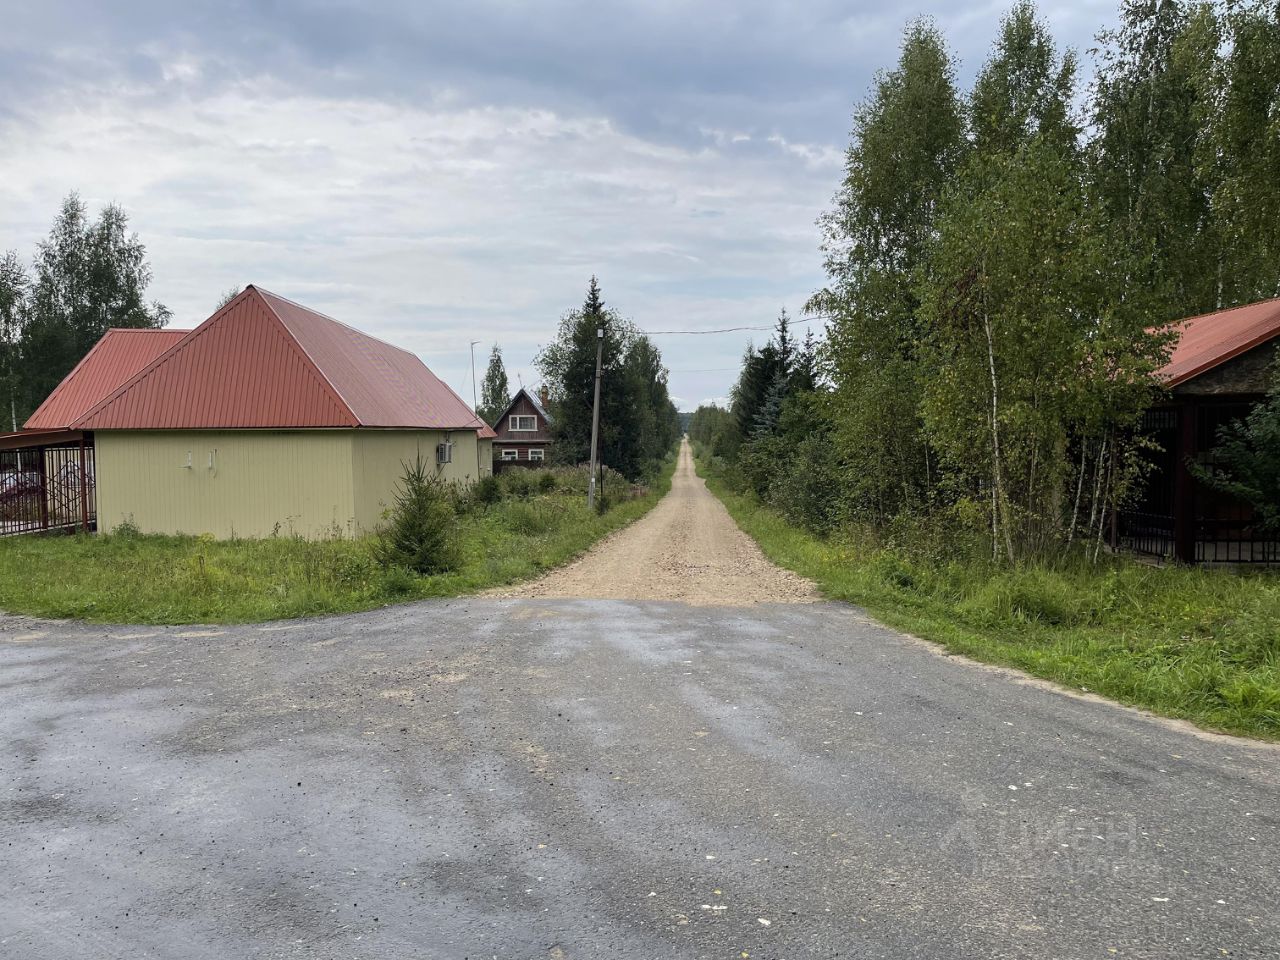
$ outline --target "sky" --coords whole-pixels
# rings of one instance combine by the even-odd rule
[[[966,84],[987,55],[1006,4],[963,0],[898,7],[869,0],[584,2],[270,1],[0,2],[0,246],[29,258],[67,193],[76,190],[92,209],[119,203],[147,248],[154,277],[149,293],[173,310],[173,326],[192,327],[210,315],[224,292],[255,283],[413,351],[470,402],[472,340],[480,379],[492,344],[501,345],[513,388],[539,382],[533,358],[596,274],[607,303],[646,331],[769,327],[784,306],[795,318],[823,280],[818,219],[839,185],[854,105],[866,96],[877,70],[892,68],[904,26],[913,16],[931,15],[946,34]],[[769,333],[655,335],[670,372],[670,391],[682,410],[726,398],[747,341]],[[1114,22],[1116,0],[1042,3],[1059,44],[1086,52],[1099,28]]]

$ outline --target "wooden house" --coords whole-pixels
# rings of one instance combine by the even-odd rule
[[[512,467],[540,467],[549,460],[552,441],[545,389],[540,396],[522,387],[493,425],[496,436],[493,442],[493,460],[495,472]]]
[[[1113,544],[1144,554],[1191,563],[1280,563],[1280,538],[1257,527],[1249,505],[1198,482],[1187,464],[1207,461],[1217,443],[1219,428],[1248,414],[1265,396],[1273,384],[1280,344],[1280,298],[1190,318],[1177,324],[1179,337],[1160,375],[1167,389],[1164,400],[1145,413],[1144,427],[1158,447],[1137,499],[1115,519]]]

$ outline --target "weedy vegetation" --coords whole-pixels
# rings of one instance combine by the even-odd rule
[[[602,537],[644,515],[669,488],[676,461],[673,452],[647,484],[633,484],[609,470],[604,478],[610,506],[603,514],[586,509],[586,468],[511,471],[462,489],[440,485],[408,464],[380,534],[356,539],[333,536],[311,540],[286,536],[218,541],[208,537],[143,535],[127,524],[105,534],[0,538],[0,609],[10,613],[105,622],[162,624],[250,622],[351,612],[414,599],[454,596],[521,581],[573,559]]]
[[[1280,577],[1271,574],[1146,565],[1121,556],[1016,565],[988,561],[968,543],[950,542],[946,529],[917,524],[879,530],[866,526],[843,526],[824,537],[795,525],[703,456],[697,468],[737,522],[775,562],[815,581],[826,596],[860,605],[886,624],[943,645],[948,651],[1026,671],[1032,675],[1213,729],[1280,740]]]

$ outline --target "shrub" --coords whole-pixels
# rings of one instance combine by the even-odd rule
[[[501,486],[506,496],[517,498],[527,499],[533,491],[533,484],[528,470],[517,468],[506,471],[500,475]]]
[[[548,471],[540,473],[537,481],[539,491],[543,493],[550,493],[555,491],[557,487],[557,481],[555,475]]]
[[[458,528],[453,491],[430,474],[420,454],[413,464],[407,463],[387,524],[380,533],[376,554],[383,568],[400,567],[419,574],[434,574],[454,569],[459,565]]]
[[[470,499],[474,504],[486,507],[494,505],[502,499],[503,493],[501,484],[497,476],[491,474],[480,478],[470,489]]]
[[[840,504],[839,490],[840,486],[839,467],[832,444],[824,437],[809,437],[797,444],[791,457],[785,459],[769,486],[768,498],[789,521],[821,536],[827,536],[837,524]]]

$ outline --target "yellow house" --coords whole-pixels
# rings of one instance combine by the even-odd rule
[[[233,537],[354,535],[374,530],[392,499],[405,465],[420,457],[442,481],[468,484],[491,471],[493,431],[414,355],[276,295],[251,286],[68,425],[94,440],[97,528],[108,531],[127,522],[148,533],[181,533]]]

